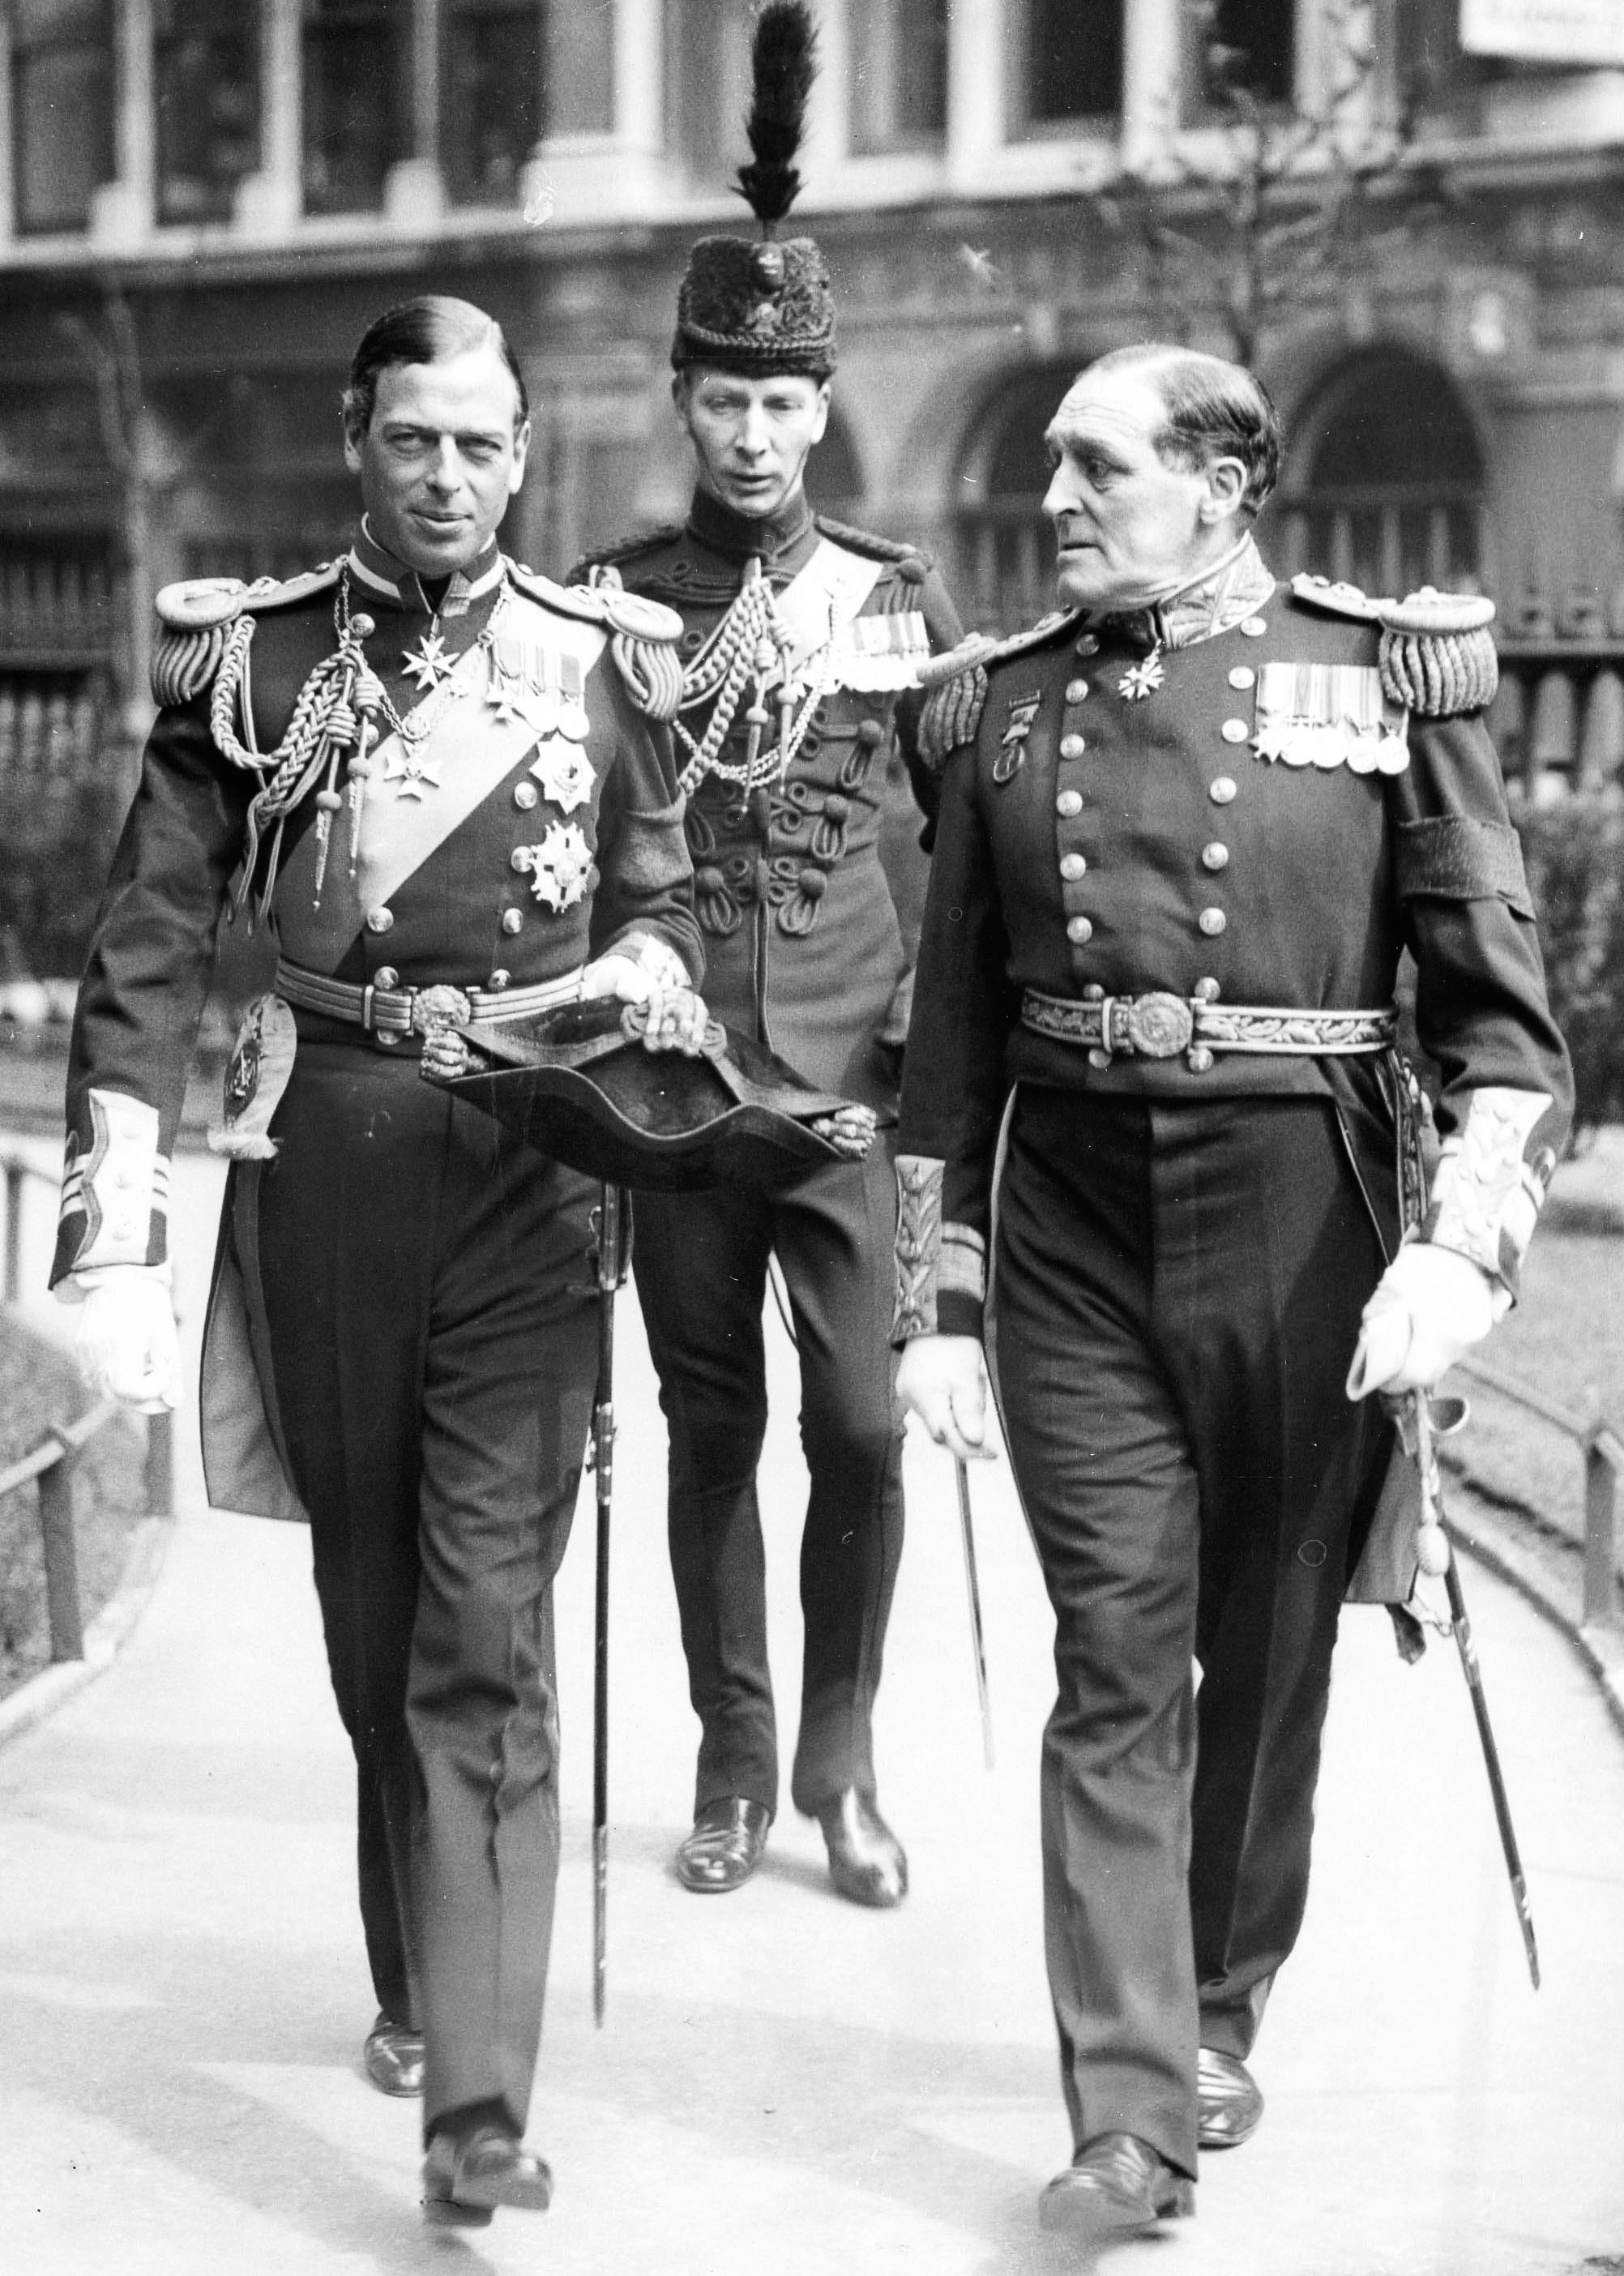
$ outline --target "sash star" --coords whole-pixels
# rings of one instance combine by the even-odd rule
[[[429,631],[421,636],[417,651],[403,651],[403,671],[415,679],[421,693],[429,693],[451,674],[454,660],[447,656],[443,637],[436,632]]]

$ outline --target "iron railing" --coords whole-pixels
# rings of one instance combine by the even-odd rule
[[[1470,1356],[1457,1362],[1461,1372],[1525,1411],[1537,1415],[1574,1440],[1581,1449],[1584,1465],[1584,1525],[1582,1539],[1582,1625],[1615,1629],[1621,1626],[1618,1574],[1617,1508],[1620,1473],[1624,1471],[1624,1436],[1602,1413],[1593,1393],[1584,1409],[1573,1408],[1480,1359]]]
[[[88,1443],[122,1411],[118,1401],[106,1398],[72,1422],[54,1426],[37,1446],[0,1473],[0,1498],[37,1480],[51,1661],[55,1663],[84,1659],[84,1633],[72,1505],[72,1471]],[[20,1293],[20,1249],[23,1190],[29,1177],[53,1187],[57,1178],[19,1155],[0,1157],[4,1182],[4,1294],[5,1303],[15,1304]],[[174,1501],[173,1415],[165,1413],[148,1416],[145,1468],[145,1508],[148,1515],[172,1516]]]

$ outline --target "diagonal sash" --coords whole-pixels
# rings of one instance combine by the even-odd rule
[[[785,662],[792,674],[858,616],[882,573],[884,564],[845,550],[823,537],[808,560],[777,599],[778,611],[791,631],[792,647]]]
[[[535,727],[519,714],[505,721],[483,700],[489,680],[489,652],[478,645],[460,656],[451,676],[465,691],[446,707],[414,752],[418,767],[438,773],[438,785],[425,785],[422,798],[398,795],[398,784],[384,780],[391,758],[402,753],[401,739],[393,732],[375,747],[354,878],[349,876],[347,808],[336,815],[321,907],[315,903],[315,831],[307,831],[284,870],[277,896],[278,925],[284,952],[292,962],[330,972],[360,929],[367,913],[388,903],[391,897],[495,791],[538,739]],[[603,653],[608,635],[599,627],[557,618],[513,594],[506,613],[510,626],[536,643],[578,656],[584,679]]]

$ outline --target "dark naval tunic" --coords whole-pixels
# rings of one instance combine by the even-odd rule
[[[868,1164],[832,1166],[773,1198],[740,1193],[638,1196],[634,1269],[671,1432],[669,1528],[693,1703],[702,1725],[695,1809],[731,1794],[777,1808],[778,1779],[755,1473],[767,1422],[762,1313],[770,1255],[781,1263],[801,1353],[803,1442],[812,1481],[800,1565],[806,1634],[801,1723],[791,1792],[808,1812],[853,1787],[873,1798],[871,1712],[903,1531],[898,1431],[889,1353],[891,1253],[896,1211],[888,1146],[880,1144]],[[907,785],[920,699],[909,684],[925,656],[955,644],[959,619],[936,572],[917,550],[815,518],[802,497],[765,521],[739,516],[702,490],[681,527],[592,558],[628,588],[680,611],[686,678],[702,679],[708,645],[757,567],[781,607],[819,631],[788,770],[751,789],[695,763],[717,711],[702,694],[677,716],[677,763],[689,771],[686,824],[707,961],[706,999],[719,1019],[770,1045],[818,1087],[893,1111],[920,893],[919,816]],[[743,700],[713,755],[722,767],[743,768],[750,739]],[[779,729],[775,711],[761,739],[769,752]]]
[[[485,1016],[574,989],[582,963],[610,947],[664,956],[697,978],[702,966],[668,733],[638,711],[610,651],[616,628],[601,599],[565,593],[489,554],[435,595],[362,534],[347,560],[279,587],[190,587],[160,598],[159,712],[96,926],[74,1025],[68,1086],[68,1164],[55,1277],[164,1258],[168,1169],[223,904],[234,872],[267,910],[282,952],[276,993],[255,1006],[231,1077],[218,1148],[232,1156],[205,1360],[206,1470],[214,1503],[270,1515],[308,1515],[331,1679],[357,1759],[360,1904],[379,2007],[427,2034],[426,2127],[452,2110],[495,2104],[522,2130],[539,2035],[558,1843],[550,1596],[579,1487],[594,1380],[587,1289],[591,1181],[527,1149],[419,1078],[426,1009]],[[374,619],[363,652],[385,698],[357,821],[353,782],[327,770],[277,819],[278,746],[298,740],[351,612]]]
[[[1378,1402],[1351,1405],[1343,1390],[1363,1307],[1400,1236],[1399,1067],[1385,1041],[1400,951],[1415,957],[1420,1040],[1441,1067],[1445,1159],[1424,1231],[1510,1287],[1571,1109],[1569,1068],[1545,1002],[1539,950],[1498,766],[1476,707],[1454,713],[1438,674],[1409,709],[1393,694],[1389,648],[1408,639],[1418,671],[1456,634],[1412,636],[1359,595],[1309,580],[1279,588],[1248,542],[1165,610],[1095,622],[1068,611],[1000,649],[941,705],[947,758],[906,1069],[899,1141],[899,1334],[989,1332],[1007,1442],[1056,1612],[1058,1694],[1042,1769],[1048,1963],[1075,2142],[1121,2128],[1194,2172],[1197,2043],[1244,2057],[1303,1915],[1318,1750],[1339,1603],[1383,1495],[1395,1440]],[[1416,619],[1451,621],[1446,596],[1417,596]]]

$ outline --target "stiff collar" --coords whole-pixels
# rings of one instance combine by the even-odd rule
[[[445,587],[436,605],[420,574],[376,542],[364,515],[352,543],[347,566],[353,580],[370,593],[389,600],[405,612],[450,618],[465,613],[472,601],[491,591],[503,580],[504,569],[500,550],[493,537],[469,567],[455,572],[446,580],[429,578],[428,587]]]
[[[1231,550],[1190,580],[1140,609],[1107,612],[1091,621],[1146,648],[1181,649],[1225,633],[1257,611],[1272,595],[1276,580],[1263,559],[1249,531]]]
[[[702,488],[695,488],[686,524],[689,534],[712,550],[740,563],[758,555],[768,567],[806,536],[813,528],[814,514],[802,488],[773,515],[757,519],[741,514]]]

